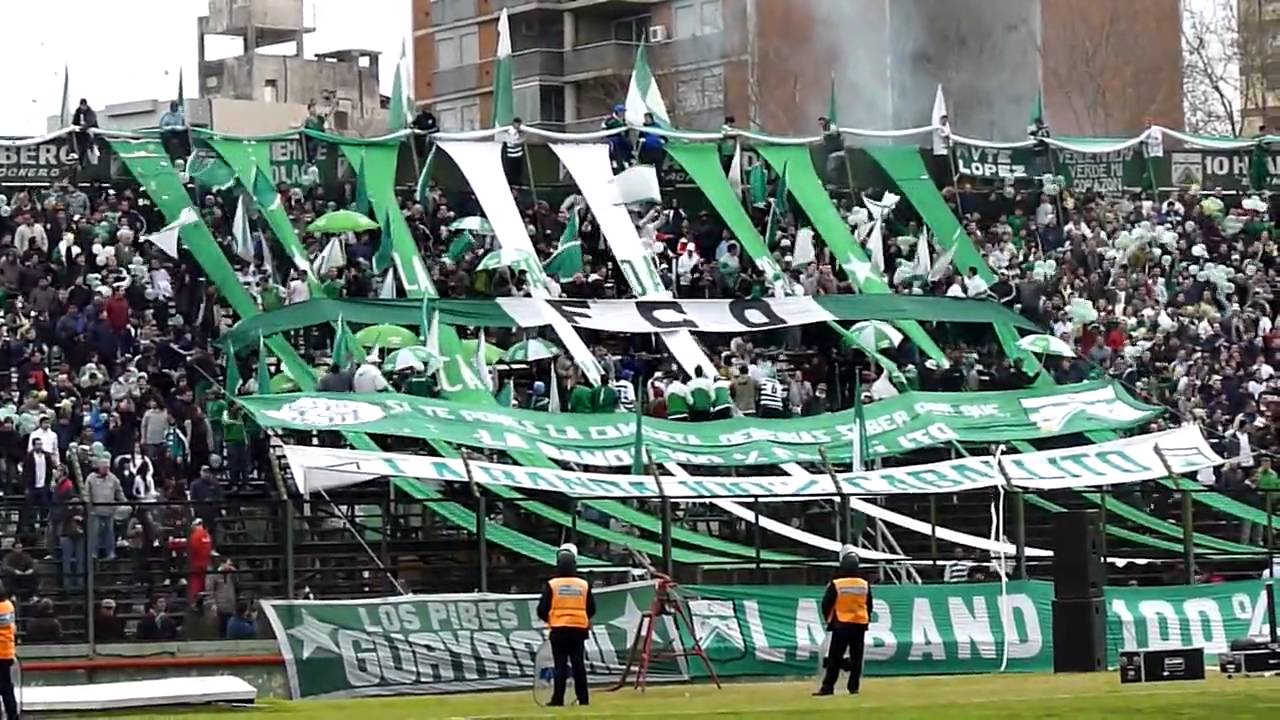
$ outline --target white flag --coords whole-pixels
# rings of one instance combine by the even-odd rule
[[[885,264],[882,230],[883,218],[893,211],[901,197],[886,191],[878,202],[864,195],[863,202],[867,208],[872,219],[872,224],[868,236],[867,247],[871,263],[879,273],[883,273]]]
[[[273,257],[271,253],[269,240],[263,238],[262,243],[263,263],[265,275],[274,282],[275,280],[275,269]]]
[[[924,231],[918,241],[915,257],[914,265],[912,274],[923,277],[928,277],[933,270],[933,266],[929,244],[929,233]]]
[[[872,265],[878,273],[883,273],[885,262],[882,232],[882,224],[878,219],[872,223],[867,242],[867,248],[870,259]]]
[[[178,246],[181,228],[200,221],[200,217],[192,207],[188,206],[182,209],[177,219],[160,230],[145,237],[171,257],[178,259]]]
[[[742,179],[742,153],[740,141],[735,140],[735,149],[728,174],[728,182],[733,189],[736,197],[741,201],[743,188]]]
[[[1143,137],[1143,141],[1144,151],[1147,158],[1163,157],[1164,153],[1163,148],[1163,136],[1162,129],[1156,125],[1147,129]]]
[[[792,266],[796,268],[802,267],[811,263],[815,260],[814,231],[808,227],[802,227],[796,233],[795,242],[792,255]]]
[[[252,264],[255,256],[251,229],[248,217],[246,195],[241,193],[238,200],[236,212],[233,221],[232,231],[234,240],[234,250],[237,256]]]
[[[949,155],[951,143],[951,133],[948,114],[941,84],[939,84],[936,92],[931,121],[934,126],[933,137],[933,155]]]
[[[553,413],[561,413],[561,405],[556,369],[554,359],[550,364],[549,383],[548,391],[549,395],[549,405],[548,412]]]
[[[387,273],[381,285],[378,297],[381,299],[395,299],[397,296],[397,290],[396,286],[394,269],[393,267],[388,269]]]
[[[940,279],[946,276],[949,271],[957,249],[960,243],[959,238],[953,238],[953,242],[950,248],[946,249],[940,257],[935,262],[932,268],[929,272],[929,280],[932,282]]]
[[[610,182],[614,197],[613,204],[620,205],[648,201],[661,202],[661,191],[655,167],[648,165],[634,165],[615,176]]]
[[[493,378],[488,366],[486,358],[486,338],[484,329],[482,327],[479,332],[475,362],[479,379],[491,393],[493,390]]]
[[[346,267],[345,246],[342,234],[333,236],[313,263],[313,270],[315,274],[322,277],[326,275],[330,269]]]
[[[879,400],[895,396],[900,394],[890,379],[889,371],[885,370],[871,386],[870,391],[875,400]]]
[[[432,314],[428,328],[426,330],[425,346],[427,349],[430,364],[427,369],[428,375],[437,370],[443,371],[444,365],[443,359],[441,355],[439,339],[439,313],[437,309]]]

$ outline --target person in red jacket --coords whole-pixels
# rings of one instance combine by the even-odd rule
[[[121,332],[129,325],[130,313],[130,308],[122,288],[116,287],[105,303],[105,312],[108,323],[112,330],[117,333]]]
[[[192,529],[187,544],[188,566],[188,600],[193,603],[195,598],[205,591],[206,577],[210,566],[212,555],[212,539],[202,520],[198,518],[192,521]]]

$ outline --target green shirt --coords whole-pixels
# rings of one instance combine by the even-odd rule
[[[272,284],[264,288],[261,293],[261,303],[263,311],[268,311],[278,309],[283,306],[283,299],[280,287],[276,285]]]
[[[717,381],[713,386],[713,393],[711,407],[712,411],[717,411],[729,408],[732,404],[730,389],[731,385],[727,381]]]
[[[619,402],[616,390],[609,383],[601,383],[593,392],[593,404],[594,412],[599,413],[612,413],[617,411]]]
[[[333,279],[323,282],[322,289],[326,297],[333,299],[341,299],[344,285],[343,279]]]
[[[589,386],[582,384],[578,384],[571,389],[569,395],[569,412],[574,413],[591,413],[594,409],[593,392]]]
[[[226,401],[220,397],[206,401],[205,414],[210,421],[211,425],[218,427],[222,425],[224,415],[227,409],[228,405]]]
[[[1257,489],[1268,492],[1280,492],[1280,475],[1273,469],[1263,469],[1258,471],[1255,480]]]
[[[243,416],[235,417],[228,413],[224,413],[222,417],[222,421],[224,429],[223,434],[224,442],[230,444],[244,444],[246,441],[246,435],[245,424],[243,420]]]

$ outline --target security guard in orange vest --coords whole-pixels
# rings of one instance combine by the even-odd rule
[[[537,609],[538,617],[550,626],[550,640],[554,661],[554,684],[550,706],[563,706],[567,679],[571,665],[575,692],[579,705],[588,706],[589,700],[585,659],[585,642],[588,637],[591,617],[595,614],[595,603],[589,584],[576,574],[577,547],[570,543],[560,546],[557,556],[556,576],[548,581],[542,592]]]
[[[19,716],[12,673],[16,658],[17,623],[15,606],[4,587],[0,584],[0,696],[6,720],[18,720]]]
[[[840,549],[838,574],[827,586],[822,603],[822,611],[831,634],[830,647],[825,663],[826,671],[821,687],[814,695],[832,695],[842,666],[850,672],[847,687],[850,694],[858,694],[862,675],[865,636],[870,620],[872,608],[872,596],[870,584],[859,575],[859,559],[853,546],[845,545]]]

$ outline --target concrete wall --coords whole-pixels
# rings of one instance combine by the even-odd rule
[[[299,127],[307,117],[306,105],[295,103],[270,103],[233,99],[216,98],[208,101],[211,105],[212,127],[217,132],[232,134],[257,135],[279,132]]]

